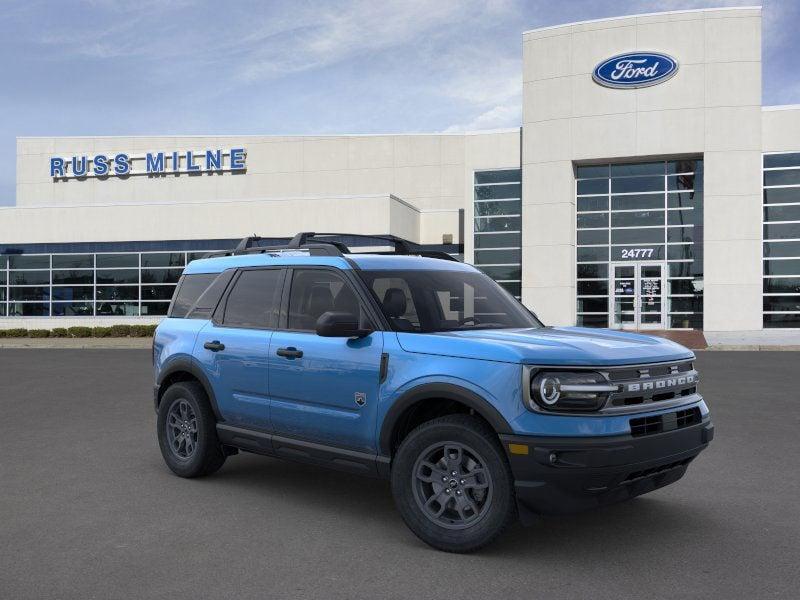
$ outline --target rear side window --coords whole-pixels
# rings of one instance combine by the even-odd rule
[[[192,274],[183,276],[177,288],[169,316],[172,317],[182,318],[186,316],[189,310],[217,277],[217,273],[210,274]]]
[[[278,269],[243,270],[234,283],[226,301],[223,319],[223,324],[228,327],[251,328],[275,328],[277,321],[283,277],[283,270]]]
[[[350,284],[339,275],[331,271],[318,269],[294,269],[289,301],[289,310],[287,327],[289,330],[314,331],[319,317],[326,312],[342,312],[354,315],[358,320],[362,327],[368,325],[368,320],[355,293]]]

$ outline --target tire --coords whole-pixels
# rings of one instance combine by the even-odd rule
[[[422,541],[439,550],[462,553],[473,552],[492,542],[516,519],[517,513],[512,474],[495,432],[483,421],[473,416],[458,414],[434,419],[419,426],[405,438],[396,453],[392,464],[391,477],[392,492],[398,509],[405,523]]]
[[[198,382],[176,382],[165,391],[159,405],[157,424],[158,440],[162,455],[168,467],[178,476],[188,478],[200,477],[214,473],[222,466],[226,458],[216,432],[216,421],[204,389]]]

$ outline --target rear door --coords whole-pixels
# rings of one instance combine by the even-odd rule
[[[197,339],[195,356],[205,372],[214,389],[219,411],[224,420],[232,425],[266,431],[271,430],[268,388],[268,355],[270,340],[277,322],[285,269],[280,268],[241,269],[235,276],[227,295],[216,309],[213,320],[200,331]]]
[[[272,425],[276,434],[331,445],[372,452],[375,448],[374,438],[381,355],[383,347],[383,333],[378,331],[359,339],[321,337],[316,334],[315,325],[318,317],[329,310],[356,314],[363,326],[368,324],[374,327],[362,298],[352,282],[340,271],[321,268],[295,268],[287,278],[291,278],[285,314],[281,317],[283,327],[272,335],[269,353],[271,410]]]

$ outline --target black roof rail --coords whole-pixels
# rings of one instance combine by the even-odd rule
[[[383,234],[370,235],[364,234],[299,232],[284,245],[276,246],[258,246],[257,242],[267,239],[256,235],[243,238],[234,249],[229,251],[211,252],[205,258],[250,254],[280,252],[296,250],[306,250],[313,255],[341,256],[345,254],[352,254],[351,250],[343,243],[337,240],[322,239],[332,237],[359,238],[389,242],[394,247],[392,252],[374,252],[380,255],[407,255],[427,257],[453,261],[458,260],[445,252],[423,249],[417,244],[393,235]]]

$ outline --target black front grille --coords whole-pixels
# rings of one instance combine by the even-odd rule
[[[695,407],[665,414],[645,417],[634,418],[629,420],[631,431],[631,435],[635,437],[650,435],[687,427],[701,422],[701,416],[699,408]]]
[[[608,370],[608,376],[610,381],[618,385],[618,390],[611,393],[608,404],[611,407],[621,407],[663,402],[687,396],[697,392],[696,384],[698,380],[698,374],[694,369],[691,361],[673,363],[614,368]]]

